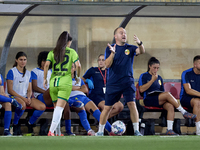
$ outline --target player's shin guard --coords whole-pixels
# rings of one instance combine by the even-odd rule
[[[93,115],[99,122],[100,118],[101,113],[99,109],[95,110],[93,113]],[[108,132],[111,132],[111,126],[109,122],[107,120],[105,127]]]
[[[78,114],[80,118],[81,123],[85,130],[88,131],[91,129],[90,125],[87,119],[87,115],[85,110],[81,110]]]

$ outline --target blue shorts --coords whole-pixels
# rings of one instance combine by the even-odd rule
[[[182,107],[185,107],[189,109],[193,109],[192,108],[190,101],[191,103],[192,98],[194,98],[194,97],[187,95],[183,96],[180,100],[180,104],[181,102]]]
[[[160,94],[156,95],[147,95],[145,99],[144,98],[144,102],[145,106],[152,107],[161,107],[164,105],[159,105],[159,98],[158,100],[159,95]]]
[[[84,107],[89,101],[91,101],[87,96],[81,95],[77,95],[69,98],[70,99],[73,101],[77,100],[75,101],[82,101],[80,102],[84,103]],[[71,106],[71,104],[69,103],[70,108]]]
[[[88,96],[90,97],[89,98],[94,102],[97,107],[98,105],[101,101],[105,101],[105,94],[95,94],[97,95],[93,94]]]
[[[53,103],[50,105],[46,105],[46,104],[43,97],[43,93],[42,93],[36,97],[38,98],[37,99],[44,103],[47,107],[53,107]]]
[[[134,87],[134,85],[131,86],[129,86],[124,88],[124,86],[112,86],[106,87],[105,103],[105,105],[110,106],[114,105],[117,101],[118,102],[121,97],[122,93],[125,101],[125,103],[132,102],[130,101],[134,102],[135,100],[135,90],[131,87]]]

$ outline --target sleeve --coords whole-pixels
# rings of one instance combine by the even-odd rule
[[[136,50],[138,47],[134,45],[132,45],[133,56],[137,55],[136,54]]]
[[[162,77],[160,77],[161,81],[161,85],[160,89],[161,91],[165,91],[164,86],[163,80]]]
[[[181,79],[183,84],[188,83],[189,83],[188,75],[187,74],[185,70],[182,74]]]
[[[109,48],[110,47],[106,47],[105,52],[105,56],[104,54],[105,60],[110,56],[111,52]],[[112,44],[112,46],[113,46],[113,45]]]
[[[74,63],[79,60],[79,57],[76,51],[74,50],[73,49],[72,59],[73,63]]]
[[[11,70],[9,70],[7,74],[6,80],[13,80],[13,71]]]
[[[29,82],[32,82],[32,76],[30,72],[30,77]]]
[[[81,86],[86,84],[84,82],[81,78]]]
[[[1,77],[2,82],[0,86],[4,86],[4,80],[2,74]]]
[[[53,54],[51,50],[48,54],[46,61],[48,61],[52,62],[52,54]]]
[[[93,73],[92,68],[94,67],[91,67],[91,68],[87,70],[83,76],[85,79],[90,79],[92,75],[92,71]]]
[[[147,83],[147,82],[145,78],[144,74],[141,74],[138,82],[139,82],[139,86],[141,86]]]
[[[37,80],[37,74],[36,76],[35,72],[31,71],[31,74],[32,80]]]

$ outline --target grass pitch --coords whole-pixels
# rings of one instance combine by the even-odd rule
[[[200,136],[178,136],[174,137],[170,136],[145,136],[141,137],[129,136],[106,136],[102,137],[86,136],[70,136],[58,137],[36,136],[23,136],[19,137],[15,136],[11,137],[7,137],[1,136],[0,139],[0,149],[3,150],[152,150],[190,150],[200,149]]]

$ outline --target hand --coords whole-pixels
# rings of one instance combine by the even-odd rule
[[[28,106],[32,105],[31,104],[31,98],[28,98],[27,101],[28,102],[27,105]]]
[[[47,79],[44,79],[43,84],[43,86],[46,90],[47,88]]]
[[[112,47],[109,43],[107,44],[111,52],[115,53],[116,48],[116,44]]]
[[[90,79],[86,79],[86,83],[88,84],[89,89],[94,89],[94,85],[92,81]]]
[[[152,76],[153,83],[155,80],[157,80],[158,76],[155,72]]]
[[[135,34],[133,38],[133,41],[134,39],[135,43],[140,44],[141,41],[139,39]]]

